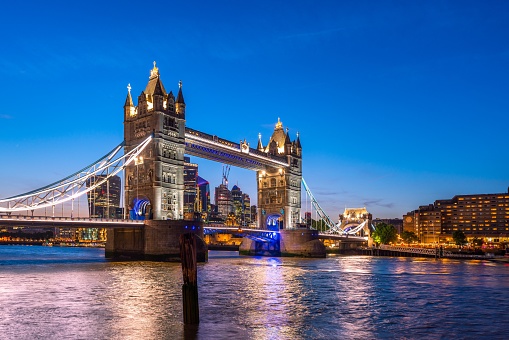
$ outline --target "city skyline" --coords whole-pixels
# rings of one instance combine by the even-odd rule
[[[508,25],[509,3],[493,2],[488,5],[475,2],[454,3],[433,1],[419,4],[366,2],[318,3],[300,1],[293,4],[262,2],[240,8],[227,3],[193,5],[158,2],[144,8],[129,2],[101,4],[100,13],[95,3],[57,5],[42,16],[43,4],[27,2],[22,6],[13,3],[5,4],[0,23],[5,51],[0,58],[2,105],[0,112],[0,138],[5,164],[0,171],[0,199],[36,189],[69,175],[108,152],[123,139],[123,109],[128,83],[135,97],[145,88],[154,59],[167,90],[176,93],[180,79],[187,103],[187,126],[236,142],[245,139],[255,148],[260,132],[265,146],[279,117],[293,139],[299,134],[303,149],[303,175],[320,204],[334,221],[345,207],[366,207],[373,217],[393,218],[439,199],[448,199],[456,195],[507,192],[509,162],[502,152],[507,145],[505,136],[509,110]],[[232,167],[229,183],[238,183],[256,205],[256,173]],[[215,187],[221,183],[222,165],[194,157],[190,159],[199,165],[199,174]],[[307,210],[303,199],[302,212]]]

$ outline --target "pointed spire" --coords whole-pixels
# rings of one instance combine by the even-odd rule
[[[296,145],[297,148],[302,148],[301,145],[300,141],[299,132],[297,132],[297,136]]]
[[[259,150],[263,150],[263,147],[261,139],[261,133],[259,133],[258,136],[259,137],[258,142],[257,149]]]
[[[130,82],[127,87],[128,91],[128,92],[125,103],[124,107],[132,107],[134,106],[131,95],[131,89]]]
[[[156,66],[156,61],[154,61],[153,64],[153,68],[150,72],[150,76],[149,79],[154,78],[158,76],[159,76],[159,70]]]
[[[285,141],[285,145],[291,144],[289,133],[289,129],[287,127],[286,132]]]
[[[184,98],[182,92],[182,82],[180,79],[179,84],[179,91],[178,93],[176,102],[181,104],[185,104]]]
[[[282,122],[280,121],[280,117],[278,117],[278,121],[275,126],[275,129],[282,129]]]

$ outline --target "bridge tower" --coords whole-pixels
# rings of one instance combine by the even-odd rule
[[[125,201],[126,213],[130,219],[152,219],[156,220],[183,219],[185,131],[185,104],[182,92],[182,82],[179,82],[179,91],[176,99],[171,91],[167,93],[160,78],[159,70],[154,62],[146,88],[138,97],[138,106],[134,106],[131,94],[131,88],[128,84],[128,92],[124,108],[124,128],[125,152],[128,152],[153,132],[153,140],[136,161],[125,169]]]
[[[260,135],[257,149],[268,154],[287,158],[289,167],[269,168],[257,172],[258,216],[259,227],[266,229],[290,229],[295,228],[300,221],[301,199],[302,159],[302,149],[299,136],[292,142],[289,135],[288,128],[285,133],[282,122],[278,119],[274,131],[267,145],[264,148]]]

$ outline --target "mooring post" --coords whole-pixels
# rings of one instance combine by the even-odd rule
[[[180,251],[182,263],[183,283],[182,287],[183,305],[183,314],[184,324],[199,324],[199,309],[198,296],[197,273],[196,248],[196,236],[192,233],[181,234],[179,241],[180,245]]]

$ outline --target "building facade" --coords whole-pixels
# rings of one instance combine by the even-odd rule
[[[206,219],[207,215],[211,212],[210,191],[210,187],[208,181],[199,176],[197,177],[198,199],[198,210],[203,213],[201,215],[205,214],[204,219]]]
[[[403,228],[406,230],[415,232],[421,242],[425,243],[444,242],[448,242],[452,241],[452,235],[456,230],[460,230],[469,238],[481,238],[488,242],[498,242],[509,237],[509,189],[507,193],[483,194],[459,195],[455,196],[451,199],[436,200],[433,204],[419,207],[417,210],[410,212],[403,216],[404,223]]]
[[[234,213],[234,209],[232,193],[228,188],[227,184],[223,183],[215,188],[215,197],[214,195],[216,210],[217,208],[217,216],[225,221],[231,213]]]
[[[120,207],[121,185],[121,180],[119,176],[116,175],[111,177],[95,188],[87,193],[89,212],[89,218],[123,218],[123,216],[118,216],[117,214]],[[87,180],[86,184],[88,188],[93,186],[102,181],[107,177],[104,175],[96,175]]]
[[[291,141],[288,131],[285,131],[279,118],[273,133],[267,145],[263,146],[260,135],[257,148],[259,152],[263,152],[267,154],[286,158],[289,165],[287,168],[269,169],[257,172],[258,217],[257,215],[258,225],[264,229],[272,229],[295,228],[300,221],[301,199],[302,161],[302,149],[299,136],[293,141]]]
[[[242,208],[241,225],[244,226],[248,226],[252,224],[251,206],[251,202],[250,197],[247,193],[243,193],[242,196]]]
[[[190,157],[184,157],[185,162],[184,165],[184,214],[189,213],[199,212],[198,206],[198,188],[197,184],[198,174],[198,164],[190,162]]]

